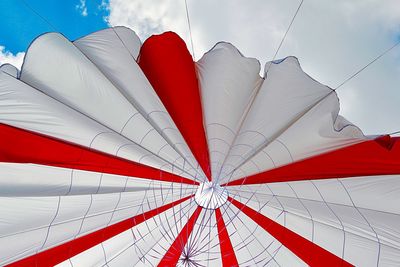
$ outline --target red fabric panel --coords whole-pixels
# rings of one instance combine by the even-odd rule
[[[370,140],[306,159],[264,172],[230,182],[224,185],[229,186],[245,184],[256,184],[276,182],[281,182],[305,180],[354,177],[361,176],[383,175],[400,174],[400,137],[395,137],[384,136],[374,140]]]
[[[144,178],[153,180],[157,180],[190,184],[198,184],[198,182],[185,178],[154,168],[88,148],[51,137],[6,125],[0,123],[0,162],[27,163],[31,163],[59,167],[90,171]]]
[[[139,65],[145,74],[181,133],[196,159],[210,181],[211,178],[210,164],[207,141],[203,124],[202,107],[197,77],[194,63],[190,54],[183,40],[176,34],[172,32],[167,32],[160,35],[155,35],[146,40],[141,49],[139,57]]]
[[[8,265],[6,267],[29,267],[33,266],[40,267],[48,267],[53,266],[62,262],[97,245],[141,223],[175,206],[187,200],[193,196],[192,195],[173,202],[125,220],[102,229],[96,231],[81,237],[31,256]]]
[[[217,223],[218,232],[220,248],[222,259],[223,267],[234,267],[239,266],[235,253],[233,249],[231,241],[229,235],[227,231],[226,226],[219,208],[218,207],[215,211]]]
[[[178,236],[172,244],[164,256],[159,263],[158,266],[163,267],[167,267],[176,266],[191,233],[192,232],[195,225],[196,221],[199,216],[202,209],[199,205],[197,208],[186,224],[180,232]]]
[[[266,231],[307,264],[313,267],[337,267],[354,266],[349,263],[303,237],[288,229],[242,203],[230,197],[227,199],[240,210],[243,212]]]

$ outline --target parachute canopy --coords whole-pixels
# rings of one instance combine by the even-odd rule
[[[339,101],[334,90],[316,81],[303,72],[296,57],[266,63],[264,77],[260,77],[260,65],[257,60],[244,57],[233,45],[223,42],[217,44],[198,61],[194,62],[183,41],[175,33],[169,32],[151,37],[142,44],[133,31],[122,26],[96,32],[72,42],[58,33],[48,33],[40,36],[29,47],[21,71],[10,65],[2,65],[0,76],[0,265],[10,266],[291,266],[400,266],[400,260],[400,176],[400,138],[385,136],[366,136],[356,127],[339,115]]]

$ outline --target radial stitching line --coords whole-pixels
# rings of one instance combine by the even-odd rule
[[[352,205],[348,205],[340,203],[328,202],[323,198],[322,197],[323,201],[320,201],[312,199],[299,197],[297,198],[299,199],[312,202],[323,202],[328,204],[337,206],[350,207],[350,208],[355,207]],[[400,214],[386,211],[382,211],[374,209],[358,206],[354,206],[356,207],[363,210],[370,211],[377,213],[381,213],[396,216],[400,216]],[[293,197],[281,195],[277,195],[273,193],[272,194],[257,192],[257,195],[283,198],[298,199]],[[251,194],[253,192],[242,189],[238,189],[232,188],[231,190],[243,192]],[[309,181],[313,183],[313,180],[309,180]],[[316,190],[319,191],[319,189]],[[242,185],[245,186],[247,185]]]
[[[16,155],[12,147],[3,140],[4,150],[9,153],[0,157],[0,161],[24,163],[27,162],[50,166],[79,169],[83,170],[139,177],[148,177],[149,173],[157,172],[156,168],[138,163],[124,158],[119,157],[97,150],[68,142],[54,137],[4,124],[0,124],[1,131],[1,136],[14,140],[19,143],[19,148],[23,150],[25,155]],[[195,184],[199,182],[186,178],[182,177],[172,173],[168,173],[167,180],[179,182],[187,182]],[[36,153],[28,148],[36,149],[40,146],[40,153]],[[61,157],[61,160],[54,160],[55,157]],[[116,165],[109,165],[111,161]]]
[[[136,247],[138,242],[144,240],[144,239],[147,235],[151,234],[151,232],[156,230],[158,227],[159,226],[155,226],[155,227],[150,230],[151,229],[147,229],[149,230],[145,235],[138,239],[135,236],[133,232],[134,227],[129,230],[131,230],[132,238],[132,244],[127,247],[121,251],[119,251],[117,255],[115,255],[110,259],[109,259],[107,263],[109,263],[111,262],[126,251],[127,250],[132,247]],[[142,255],[143,256],[151,251],[152,248],[150,246],[150,249],[145,253],[141,253]],[[159,243],[163,237],[162,234],[161,237],[155,242],[158,243]],[[189,206],[190,204],[189,202],[184,208]],[[141,257],[138,257],[139,261],[141,260]],[[173,217],[171,216],[168,218],[170,219]],[[137,263],[136,261],[135,263]],[[103,266],[105,266],[104,264]]]
[[[280,204],[283,210],[281,214],[278,217],[283,213],[284,215],[284,223],[286,226],[286,216],[285,216],[286,214],[283,206],[281,205],[283,204]],[[251,200],[252,196],[254,196],[256,194],[257,190],[255,190],[252,194],[252,195],[248,200],[246,203],[246,204]],[[239,213],[242,210],[240,209],[235,213],[234,218],[238,217]],[[264,204],[262,208],[268,204],[268,202]],[[231,221],[227,224],[232,223],[233,219],[231,219]],[[224,213],[224,215],[227,211],[227,208]],[[279,199],[276,200],[280,203]],[[266,186],[269,188],[267,184]],[[269,190],[272,192],[270,188]],[[216,225],[215,223],[214,228]]]
[[[135,227],[131,228],[132,236],[133,236],[133,240],[132,244],[122,251],[115,256],[111,258],[108,262],[110,262],[121,254],[125,251],[131,247],[137,248],[137,245],[138,241],[144,240],[145,237],[150,234],[152,235],[152,230],[153,232],[156,228],[157,230],[157,226],[151,230],[148,225],[147,223],[146,226],[148,231],[143,237],[142,235],[140,239],[138,239],[134,236],[133,229]],[[139,261],[141,261],[141,258],[144,257],[144,253],[140,253],[142,254],[142,257],[138,257]],[[187,203],[185,207],[189,206],[190,203]],[[151,252],[151,247],[147,252],[146,255],[150,250]],[[160,240],[164,237],[161,236],[159,240]],[[171,191],[171,190],[172,189],[168,190]],[[141,234],[141,232],[138,233]],[[156,218],[151,218],[154,219]],[[164,204],[164,201],[163,202]],[[161,217],[161,214],[160,215]]]
[[[142,149],[151,153],[153,153],[152,152],[145,148],[132,141],[132,140],[126,137],[121,135],[116,131],[102,123],[77,109],[60,101],[52,96],[48,95],[42,91],[35,87],[29,84],[22,80],[18,79],[16,79],[20,82],[24,84],[29,87],[33,88],[40,93],[47,97],[52,99],[59,104],[68,108],[76,112],[82,116],[91,120],[97,123],[103,127],[111,131],[109,132],[111,133],[115,133],[120,136],[128,140],[133,144],[137,145],[142,148]],[[16,78],[11,75],[7,74],[9,73],[4,73],[14,79]],[[167,161],[161,158],[160,158],[163,162],[169,162]],[[159,158],[156,154],[155,157]],[[82,53],[85,57],[86,57],[86,55]],[[92,62],[96,67],[97,69],[97,66]]]
[[[231,171],[227,176],[231,175],[230,174],[230,173],[234,173],[236,170],[240,168],[255,156],[261,151],[262,151],[266,148],[276,140],[285,132],[303,117],[315,107],[331,95],[331,94],[335,92],[333,90],[323,96],[314,103],[313,103],[304,110],[287,124],[283,127],[268,140],[264,143],[260,144],[254,151],[254,152],[247,156],[247,160],[244,161],[239,163],[236,168]],[[225,184],[231,182],[230,179]]]
[[[328,263],[337,266],[354,266],[349,263],[303,237],[256,211],[242,203],[233,199],[229,196],[228,200],[234,205],[245,213],[249,217],[263,228],[301,259],[306,263],[312,266],[322,266]]]
[[[367,223],[368,225],[374,233],[376,237],[378,244],[378,251],[377,262],[377,266],[379,266],[380,257],[381,249],[381,244],[380,239],[377,233],[370,223],[364,215],[357,207],[354,203],[354,202],[350,194],[347,189],[344,185],[342,181],[339,179],[337,179],[344,189],[352,203],[354,207],[357,211],[363,218]]]
[[[226,211],[229,207],[229,210],[233,213],[235,217],[234,218],[239,220],[242,224],[254,237],[254,238],[263,249],[263,251],[257,255],[254,259],[250,259],[247,261],[249,261],[253,260],[259,256],[263,253],[266,252],[270,258],[269,261],[273,260],[276,264],[280,267],[280,264],[276,261],[275,256],[271,254],[268,250],[270,246],[275,241],[273,241],[266,247],[264,247],[263,243],[254,234],[257,229],[257,227],[253,230],[250,229],[243,221],[238,215],[239,213],[234,211],[232,207],[230,206],[231,205],[227,206]],[[237,227],[233,224],[233,220],[231,216],[230,216],[228,212],[226,212],[226,213],[230,219],[230,222],[236,230],[232,235],[236,233],[237,233],[242,241],[242,243],[245,243],[240,233],[237,229]],[[246,248],[250,255],[252,256],[252,254],[246,246]],[[239,246],[240,243],[235,246],[235,247]],[[280,214],[276,217],[279,218]],[[242,261],[241,264],[245,264]],[[268,204],[268,203],[269,202],[265,203]],[[263,258],[266,259],[268,258]]]
[[[179,232],[184,233],[185,226],[182,226],[183,218],[188,218],[187,221],[188,224],[190,219],[189,219],[191,211],[192,208],[195,207],[195,203],[191,198],[191,200],[185,208],[189,209],[181,215],[180,214],[179,219],[176,219],[176,215],[177,213],[182,214],[182,210],[178,208],[178,211],[173,210],[173,215],[175,223],[176,229],[174,229],[168,224],[168,228],[170,229],[166,229],[164,226],[163,229],[166,235],[168,235],[168,238],[165,238],[165,234],[164,237],[165,241],[167,241],[167,245],[168,247],[169,240],[167,239],[173,240],[177,239],[175,237],[174,230],[176,230],[176,235],[178,235],[181,233]],[[157,255],[152,257],[157,259],[162,260],[162,257],[166,257],[165,256],[168,250],[164,246],[160,244],[160,241],[156,243],[161,247],[161,251],[155,250],[153,246],[149,251],[154,251]],[[184,249],[185,245],[186,244],[182,244],[182,252],[178,253],[177,257],[179,257],[182,253]],[[178,230],[178,229],[177,225],[178,221],[181,226],[181,230]],[[162,220],[160,216],[158,221],[162,222]],[[167,222],[168,222],[168,218],[165,218]],[[167,234],[171,231],[171,235]],[[190,232],[186,234],[190,235]],[[188,232],[188,230],[185,231]]]
[[[289,183],[285,183],[288,185],[295,195],[297,200],[299,201],[308,214],[311,220],[312,225],[312,229],[311,242],[315,243],[314,242],[314,237],[315,227],[313,217],[311,213],[307,207],[300,198],[299,198],[297,193]]]
[[[139,113],[152,127],[154,129],[156,124],[150,122],[146,117],[148,116],[144,116],[143,113],[147,114],[143,109],[141,113],[140,111],[142,109],[140,105],[139,108],[137,102],[135,99],[135,103],[131,103],[127,97],[118,86],[116,86],[112,80],[86,55],[79,47],[74,44],[74,42],[71,42],[72,45],[94,66],[96,70],[100,72],[113,87],[118,90],[118,91],[125,100],[132,105],[132,107],[136,110],[125,123],[119,134],[133,143],[136,144],[145,150],[149,152],[162,160],[171,164],[169,161],[160,157],[151,151],[144,147],[139,144],[138,144],[129,138],[121,134],[123,129],[126,125],[131,119],[132,118]],[[169,139],[167,139],[160,133],[159,129],[156,129],[157,133],[166,141],[168,142]],[[104,125],[97,120],[92,119],[95,121],[101,124],[116,133],[118,132]],[[174,149],[175,152],[182,156],[179,152]],[[124,47],[125,47],[124,42],[119,38],[121,41]],[[132,56],[130,52],[128,50],[128,53]],[[117,36],[119,37],[118,33]],[[92,117],[87,116],[90,118]],[[181,167],[176,166],[179,168]]]
[[[163,257],[158,265],[159,266],[175,266],[178,262],[182,252],[195,225],[195,223],[202,210],[201,206],[197,208],[186,224],[168,250]]]
[[[136,103],[131,103],[137,110],[149,123],[161,136],[166,142],[169,145],[184,159],[184,155],[176,147],[175,143],[172,142],[164,133],[164,129],[160,129],[158,126],[151,117],[150,115],[153,113],[160,113],[167,114],[167,118],[170,115],[166,112],[161,110],[155,110],[151,111],[148,113],[144,111],[140,105],[139,106],[137,102],[134,98],[135,102]],[[113,30],[115,34],[122,44],[125,49],[129,54],[135,63],[137,63],[136,59],[134,57],[131,52],[123,41],[122,39],[117,32],[114,27],[111,27]],[[194,168],[191,163],[188,164],[195,170],[196,174],[200,174],[197,169]],[[169,127],[172,129],[177,130],[178,133],[181,133],[176,129]],[[127,97],[125,97],[128,101],[129,102],[130,102]],[[172,118],[171,121],[173,122]],[[146,116],[143,115],[146,114]],[[121,93],[123,96],[122,92]]]
[[[52,226],[62,225],[63,224],[75,221],[81,221],[82,219],[96,217],[94,216],[98,216],[111,213],[112,211],[110,210],[111,211],[106,211],[94,214],[89,216],[85,215],[71,220],[65,220],[61,222],[55,223],[52,224]],[[10,234],[8,234],[0,236],[0,238],[2,238],[16,235],[36,230],[43,229],[47,228],[47,226],[41,226],[43,227],[39,227],[28,229],[30,230],[21,231]],[[119,208],[113,211],[117,211],[125,210],[129,209],[133,207],[140,207],[144,204],[143,203],[139,205],[132,205],[126,206],[122,208]],[[155,197],[159,197],[162,195],[158,195]],[[92,194],[91,194],[87,196],[92,196]],[[157,200],[153,201],[156,202],[156,201]]]
[[[61,200],[61,196],[58,196],[58,201],[57,208],[55,214],[48,227],[48,228],[45,239],[44,240],[42,245],[38,250],[37,248],[36,253],[41,250],[45,246],[46,242],[47,242],[51,227],[56,218],[57,218],[59,211]]]
[[[193,196],[189,196],[170,203],[159,208],[159,210],[151,210],[114,224],[73,240],[31,256],[19,260],[6,266],[9,267],[16,267],[24,264],[29,265],[41,263],[44,266],[52,266],[74,256],[120,233],[157,215],[158,214],[167,210],[174,206],[179,204],[191,198]]]
[[[366,140],[357,138],[355,143],[331,150],[327,152],[307,157],[290,164],[284,165],[274,169],[270,169],[263,172],[235,180],[225,184],[230,186],[237,185],[241,182],[245,184],[250,184],[270,182],[309,180],[347,178],[362,176],[389,175],[397,174],[400,171],[398,155],[400,155],[400,138],[393,138],[393,148],[382,147],[379,138]],[[357,165],[357,168],[349,168],[349,163]],[[327,166],[328,163],[333,166]]]
[[[238,262],[234,251],[232,245],[227,229],[220,210],[218,207],[215,211],[215,212],[217,223],[218,234],[221,253],[222,262],[224,267],[227,267],[238,266]]]
[[[342,228],[343,234],[343,240],[342,253],[341,257],[344,258],[345,247],[346,243],[346,232],[344,228],[344,225],[340,218],[334,211],[330,206],[325,200],[325,199],[319,189],[312,180],[310,180],[311,184],[315,187],[321,198],[330,211],[332,212],[339,222]]]

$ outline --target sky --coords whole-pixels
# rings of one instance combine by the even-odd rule
[[[166,0],[158,1],[140,0],[66,0],[62,1],[44,0],[2,0],[0,4],[1,25],[0,30],[0,64],[9,63],[21,66],[25,52],[32,41],[40,34],[51,31],[62,32],[68,39],[73,40],[97,30],[119,25],[128,26],[136,32],[143,41],[151,35],[171,30],[177,32],[186,42],[196,61],[218,41],[228,41],[237,47],[245,56],[257,58],[262,66],[272,59],[301,0],[187,0],[188,11],[194,50],[192,50],[184,0]],[[294,21],[275,59],[283,58],[290,55],[298,57],[304,71],[323,84],[335,88],[381,53],[400,41],[400,3],[396,0],[304,0]],[[337,90],[341,104],[340,114],[361,128],[365,134],[380,134],[400,131],[400,44]]]

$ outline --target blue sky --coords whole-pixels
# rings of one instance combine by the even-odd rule
[[[0,2],[0,16],[2,25],[0,28],[0,45],[4,46],[8,51],[14,54],[18,52],[25,51],[34,38],[43,33],[56,30],[62,33],[70,39],[73,40],[87,34],[108,27],[107,23],[104,19],[108,14],[109,11],[105,8],[108,2],[103,2],[103,8],[101,0],[93,0],[85,2],[80,2],[80,0],[64,0],[60,1],[48,0],[6,0]]]

